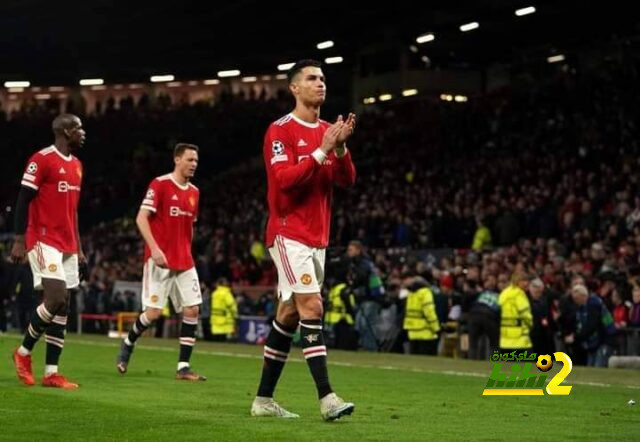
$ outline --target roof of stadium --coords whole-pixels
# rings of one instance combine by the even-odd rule
[[[153,74],[171,73],[183,78],[207,78],[221,70],[238,68],[245,74],[274,73],[277,65],[305,58],[344,57],[346,67],[363,48],[383,48],[391,42],[415,46],[437,64],[476,67],[499,61],[508,61],[523,51],[562,51],[595,38],[609,39],[637,32],[637,19],[622,8],[614,8],[602,1],[588,6],[578,1],[466,0],[453,2],[445,0],[415,2],[400,0],[392,2],[352,2],[327,0],[315,3],[244,0],[223,3],[186,0],[179,2],[146,1],[125,3],[108,0],[53,2],[38,0],[3,0],[0,4],[0,24],[3,59],[0,75],[2,81],[10,79],[51,83],[72,84],[81,78],[99,77],[114,81],[143,81]],[[517,8],[536,6],[535,14],[518,18],[514,13]],[[432,31],[436,38],[430,43],[418,45],[415,37]],[[459,25],[476,21],[480,28],[470,32],[460,32]],[[326,39],[335,42],[332,48],[320,50],[315,46]]]

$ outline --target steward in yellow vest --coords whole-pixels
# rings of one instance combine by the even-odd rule
[[[531,308],[527,295],[525,291],[528,287],[530,277],[523,275],[515,275],[512,279],[512,283],[508,286],[500,293],[498,302],[501,310],[500,343],[501,351],[511,350],[528,349],[532,347],[530,336],[530,331],[532,326],[533,320]]]
[[[410,344],[410,354],[429,354],[433,355],[437,354],[438,338],[438,333],[440,330],[440,323],[436,312],[433,293],[428,286],[427,282],[421,277],[415,277],[408,287],[409,292],[406,301],[405,314],[403,324],[403,328],[407,331]]]
[[[345,297],[348,302],[348,305],[343,298],[343,290],[348,286],[344,283],[340,283],[332,288],[329,293],[329,306],[325,315],[325,323],[328,325],[334,325],[344,320],[347,324],[352,325],[355,323],[352,315],[353,310],[355,307],[355,298],[353,294],[349,294]]]
[[[329,302],[326,309],[325,320],[325,325],[327,328],[329,340],[332,346],[338,349],[347,350],[358,350],[358,334],[355,330],[354,325],[354,320],[356,304],[355,297],[350,287],[346,283],[341,283],[334,286],[329,293]]]
[[[226,279],[222,278],[218,282],[216,288],[211,294],[211,330],[214,340],[219,341],[224,341],[228,336],[233,334],[236,326],[237,310],[237,303]]]

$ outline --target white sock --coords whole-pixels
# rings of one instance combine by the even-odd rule
[[[124,343],[128,346],[133,346],[133,344],[129,341],[128,336],[124,339]]]
[[[45,365],[45,376],[49,376],[50,375],[58,372],[58,366],[56,365]]]
[[[31,351],[30,351],[23,346],[21,345],[18,349],[17,351],[19,355],[23,356],[27,356],[31,354]]]
[[[177,369],[180,370],[183,368],[187,368],[191,366],[190,365],[188,362],[179,362],[177,366]]]

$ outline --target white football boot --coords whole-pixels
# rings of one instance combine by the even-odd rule
[[[330,393],[320,400],[320,406],[322,418],[326,421],[333,421],[345,415],[351,415],[355,407],[354,403],[346,402],[334,393]]]
[[[281,406],[271,398],[263,397],[256,397],[252,403],[251,412],[251,416],[258,417],[268,417],[291,418],[299,418],[299,415],[288,411]]]

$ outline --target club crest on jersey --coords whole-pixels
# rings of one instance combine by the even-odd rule
[[[319,334],[310,334],[305,337],[305,338],[310,344],[318,341],[319,338]]]
[[[155,195],[155,193],[153,189],[149,189],[146,194],[146,199],[153,199]]]
[[[152,303],[157,303],[159,298],[158,297],[157,295],[151,295],[151,299],[150,297]]]
[[[49,272],[54,273],[57,271],[57,265],[53,264],[50,264],[48,267]]]
[[[27,167],[27,171],[28,173],[33,174],[36,172],[38,167],[36,163],[35,162],[31,162]]]
[[[307,274],[303,274],[301,277],[301,281],[304,285],[308,285],[311,284],[312,280],[312,279],[311,275]]]
[[[281,141],[277,140],[272,141],[272,152],[274,156],[278,156],[283,154],[284,152],[284,145]]]

